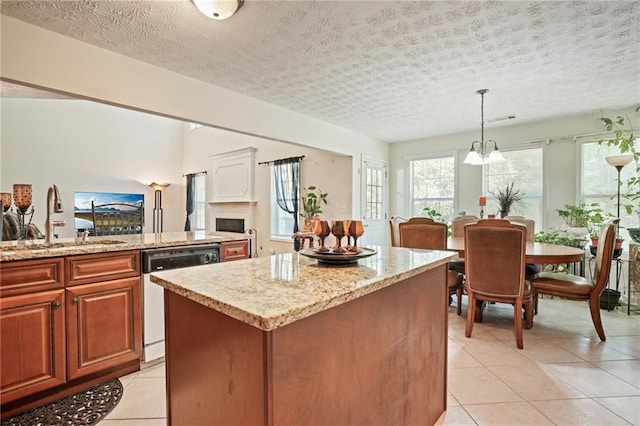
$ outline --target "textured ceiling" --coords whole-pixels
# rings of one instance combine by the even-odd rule
[[[640,3],[625,1],[498,1],[494,2],[440,1],[264,1],[246,0],[244,6],[229,20],[217,21],[204,17],[189,0],[141,1],[2,1],[1,13],[24,21],[243,94],[293,110],[384,141],[394,142],[480,128],[480,96],[474,92],[482,87],[490,90],[485,97],[485,119],[488,131],[492,126],[529,122],[611,108],[629,107],[640,102]],[[517,115],[515,120],[498,120],[509,115]]]

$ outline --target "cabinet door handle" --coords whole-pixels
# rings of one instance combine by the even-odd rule
[[[77,296],[73,297],[72,301],[73,303],[77,303],[79,302],[79,298],[80,297]]]
[[[52,303],[52,307],[56,308],[61,306],[61,303],[60,302],[56,300],[57,301],[53,301]]]

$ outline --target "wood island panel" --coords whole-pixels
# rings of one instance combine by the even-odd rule
[[[446,408],[447,312],[446,265],[441,265],[361,297],[270,331],[264,331],[215,311],[170,291],[165,291],[166,306],[168,423],[174,425],[207,423],[212,424],[276,425],[285,424],[325,425],[330,424],[434,424]]]

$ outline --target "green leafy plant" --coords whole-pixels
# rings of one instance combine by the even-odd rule
[[[446,221],[442,214],[438,211],[432,208],[426,207],[422,209],[425,213],[425,216],[435,221],[435,222],[446,223]]]
[[[635,174],[628,178],[626,182],[626,191],[623,196],[620,206],[623,207],[628,214],[636,213],[640,222],[640,154],[636,147],[636,138],[631,120],[626,114],[618,114],[613,117],[606,117],[602,111],[599,119],[607,132],[613,132],[612,137],[598,141],[598,145],[613,146],[618,147],[620,154],[629,154],[633,155],[633,163],[635,166]],[[635,109],[635,113],[640,113],[640,104]]]
[[[573,246],[574,238],[570,236],[566,236],[553,232],[549,232],[541,231],[536,233],[534,237],[536,242],[560,245]]]
[[[523,198],[524,194],[519,190],[514,189],[514,183],[510,182],[505,188],[498,189],[490,193],[496,198],[498,203],[501,216],[503,217],[509,215],[510,211],[515,207],[523,204]]]
[[[311,185],[303,189],[302,202],[302,211],[299,215],[305,219],[313,220],[317,219],[319,214],[323,212],[320,205],[324,204],[327,205],[327,199],[328,193],[324,193],[316,186]]]
[[[557,209],[559,216],[564,219],[568,226],[578,228],[586,228],[591,236],[597,235],[604,221],[603,212],[598,203],[585,204],[584,202],[577,205],[565,204],[563,209]]]
[[[425,216],[431,219],[436,222],[442,223],[446,223],[447,225],[447,232],[450,237],[452,235],[451,222],[448,222],[440,212],[432,208],[426,207],[422,209],[425,213]]]

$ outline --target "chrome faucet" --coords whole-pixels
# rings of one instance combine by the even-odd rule
[[[45,226],[45,244],[51,243],[55,231],[55,227],[60,227],[65,225],[66,221],[53,221],[53,213],[63,213],[63,205],[57,185],[53,185],[48,188],[47,197],[47,216]]]

